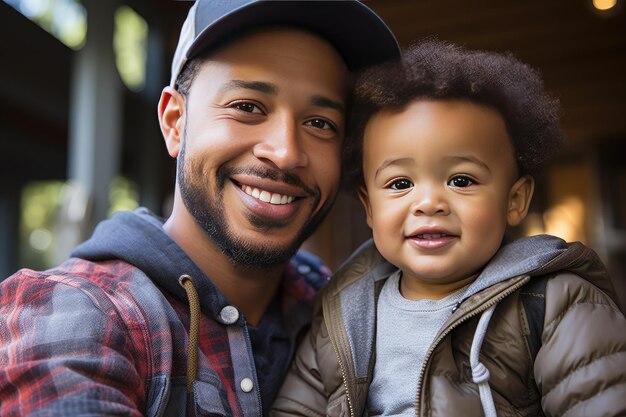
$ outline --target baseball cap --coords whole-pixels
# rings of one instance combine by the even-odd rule
[[[176,80],[186,63],[203,52],[214,48],[253,28],[272,25],[290,26],[304,29],[323,37],[332,44],[343,58],[349,70],[354,71],[366,66],[379,63],[400,57],[400,49],[393,33],[377,14],[358,0],[325,0],[321,1],[303,0],[281,1],[267,0],[197,0],[191,8],[183,25],[172,63],[172,75],[170,85],[174,86]]]

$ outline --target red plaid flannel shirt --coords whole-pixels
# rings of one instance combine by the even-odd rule
[[[183,415],[185,411],[185,386],[189,313],[187,305],[164,293],[140,270],[120,260],[94,263],[73,257],[57,268],[43,272],[21,270],[3,282],[0,288],[0,415],[7,417],[30,415],[76,416],[83,415],[121,415],[126,416]],[[231,351],[228,332],[224,325],[203,314],[200,324],[199,369],[196,391],[196,411],[237,416],[250,415],[240,399],[241,390],[235,382],[233,362],[251,359]],[[316,291],[295,262],[288,266],[283,289],[285,315],[308,314]],[[322,278],[327,279],[330,271],[319,264]]]

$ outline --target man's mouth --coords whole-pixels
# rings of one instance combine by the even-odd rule
[[[246,185],[241,184],[240,186],[243,191],[247,194],[263,202],[276,205],[283,205],[291,203],[295,200],[294,196],[287,195],[268,191]]]

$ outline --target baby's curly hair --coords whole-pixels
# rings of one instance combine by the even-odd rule
[[[344,155],[344,174],[345,186],[363,185],[362,168],[362,150],[364,129],[370,118],[381,111],[400,111],[415,100],[426,99],[442,100],[461,99],[489,106],[495,109],[502,115],[514,148],[520,175],[534,174],[557,152],[564,142],[565,136],[559,125],[560,113],[560,103],[546,93],[539,73],[509,54],[470,50],[454,44],[433,39],[427,39],[412,45],[403,52],[403,59],[369,68],[359,74],[355,87],[353,111],[349,124]]]

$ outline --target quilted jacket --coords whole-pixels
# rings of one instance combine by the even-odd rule
[[[418,388],[415,394],[415,415],[435,417],[497,415],[502,416],[626,416],[626,320],[610,296],[614,296],[612,284],[602,264],[595,253],[579,243],[569,244],[555,237],[539,236],[517,241],[503,247],[468,289],[464,298],[439,331],[428,352],[418,379]],[[293,365],[273,407],[271,415],[338,416],[367,416],[367,396],[374,369],[375,330],[377,297],[384,281],[397,269],[384,261],[371,242],[360,249],[335,276],[323,291],[310,332],[301,345]],[[522,301],[527,283],[545,276],[545,308],[540,347],[534,361],[528,344],[529,324]],[[479,326],[485,330],[478,351],[473,352],[472,345],[480,331]]]

